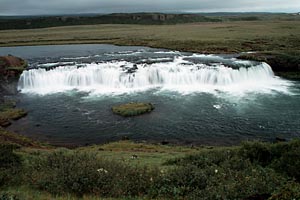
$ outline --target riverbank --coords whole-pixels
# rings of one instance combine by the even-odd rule
[[[299,66],[293,64],[298,64],[295,59],[299,61],[300,53],[299,49],[300,43],[300,38],[298,34],[300,31],[300,21],[270,20],[272,21],[249,21],[227,22],[207,22],[187,24],[169,25],[128,25],[124,24],[102,25],[90,25],[58,27],[38,29],[16,30],[6,30],[0,31],[0,46],[48,45],[61,44],[105,44],[145,46],[183,51],[211,54],[228,54],[246,52],[258,52],[260,56],[252,59],[259,59],[263,54],[266,58],[270,54],[276,57],[276,61],[279,59],[282,65],[273,67],[275,72],[287,72],[285,65],[293,65],[288,72],[295,73],[298,80],[299,70]]]
[[[4,134],[10,139],[4,140],[0,137],[0,198],[10,199],[112,199],[193,199],[201,197],[207,199],[255,199],[286,200],[300,198],[300,189],[298,168],[300,167],[298,162],[300,141],[282,142],[274,144],[255,142],[247,142],[239,146],[227,147],[207,147],[203,146],[191,147],[135,143],[127,140],[101,145],[96,145],[72,149],[60,148],[33,141],[27,138],[0,129],[0,136]]]

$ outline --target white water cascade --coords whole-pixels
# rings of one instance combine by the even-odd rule
[[[165,62],[149,64],[136,64],[124,61],[112,61],[104,63],[92,63],[79,67],[75,65],[58,67],[48,70],[41,68],[24,71],[19,80],[18,88],[21,92],[26,93],[47,94],[52,93],[63,92],[69,90],[87,91],[93,93],[120,93],[143,90],[154,88],[174,90],[181,92],[207,92],[218,91],[231,92],[264,91],[277,90],[281,91],[286,90],[287,82],[274,76],[272,69],[268,64],[262,63],[248,67],[241,67],[238,69],[227,67],[221,64],[217,64],[210,66],[203,64],[195,64],[178,58],[171,62]]]

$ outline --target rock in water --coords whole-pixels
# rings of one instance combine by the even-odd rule
[[[130,103],[124,104],[116,106],[113,106],[112,109],[113,113],[120,115],[124,117],[129,117],[141,115],[146,113],[150,113],[153,109],[154,111],[154,106],[150,103],[136,103],[132,102]]]

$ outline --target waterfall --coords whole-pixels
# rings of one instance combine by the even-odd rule
[[[226,90],[237,87],[246,89],[255,85],[260,87],[264,87],[278,81],[269,65],[265,63],[259,63],[249,67],[241,67],[237,69],[232,68],[219,64],[210,65],[190,63],[181,59],[174,59],[174,61],[148,64],[144,63],[140,64],[136,64],[124,61],[112,61],[104,63],[92,63],[79,67],[75,64],[70,66],[63,66],[54,68],[49,70],[42,68],[28,70],[23,72],[19,80],[18,89],[24,93],[34,93],[43,94],[59,92],[76,89],[76,90],[106,92],[110,93],[123,91],[122,92],[137,90],[143,90],[151,88],[180,88],[191,89],[201,91],[209,88],[213,90]]]

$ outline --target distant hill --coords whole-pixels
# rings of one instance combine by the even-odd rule
[[[187,23],[196,22],[213,22],[220,21],[220,19],[212,18],[208,17],[198,14],[176,14],[154,13],[113,13],[115,14],[97,15],[80,15],[76,16],[72,15],[52,16],[41,16],[7,17],[0,17],[0,30],[15,29],[23,29],[42,28],[58,26],[83,25],[104,24],[147,24],[151,25],[168,24]]]
[[[135,24],[152,25],[175,24],[185,23],[204,22],[236,21],[251,21],[266,20],[264,21],[272,20],[295,21],[300,20],[300,15],[297,13],[275,13],[253,12],[219,12],[215,13],[124,13],[102,14],[97,14],[93,13],[87,14],[54,15],[42,16],[0,16],[0,30],[17,29],[26,29],[43,28],[61,26],[83,25],[104,24]]]

